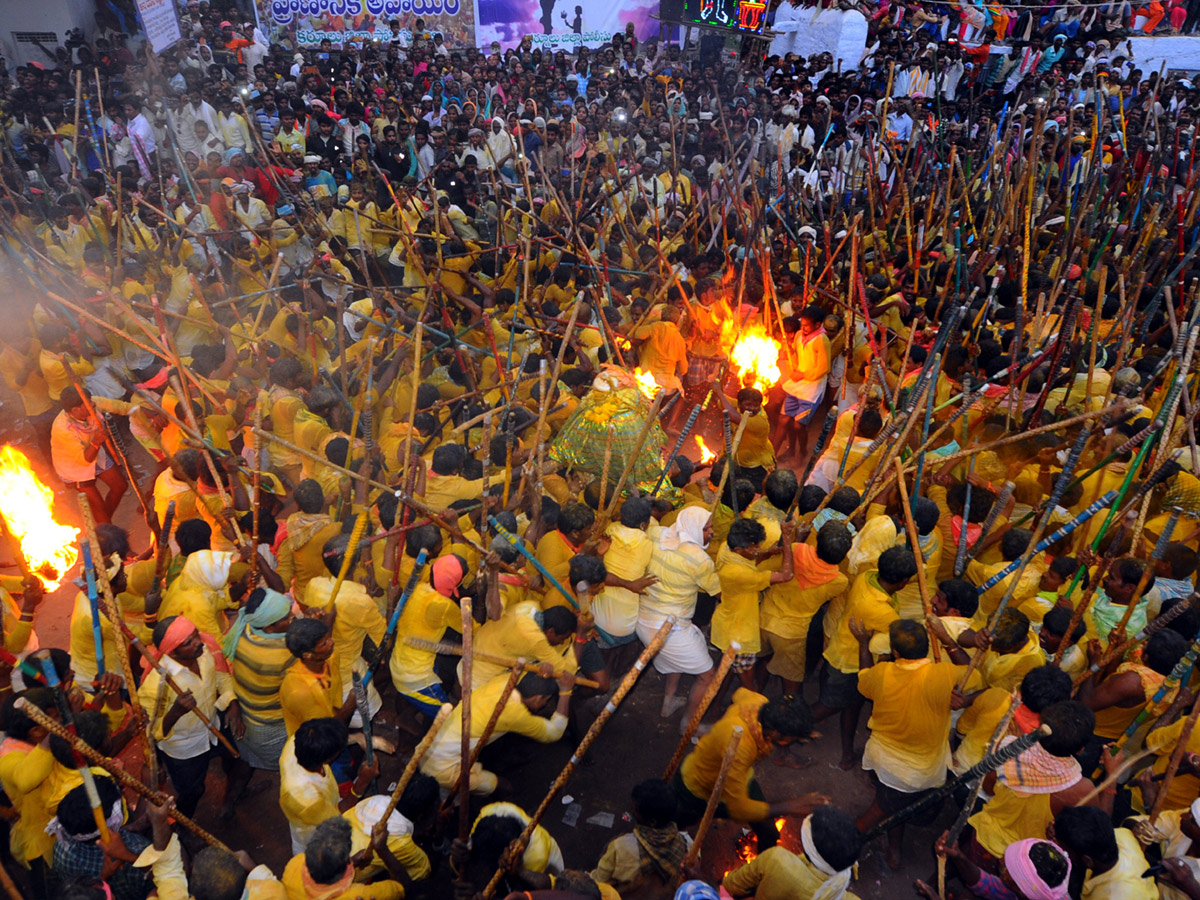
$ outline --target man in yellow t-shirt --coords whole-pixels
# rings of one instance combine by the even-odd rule
[[[899,619],[889,624],[889,642],[895,661],[874,664],[869,645],[874,632],[852,619],[850,629],[859,644],[858,691],[875,704],[868,725],[870,733],[863,755],[862,767],[871,773],[876,786],[873,804],[858,820],[859,832],[866,832],[920,796],[944,784],[950,761],[949,740],[953,694],[970,658],[942,632],[950,660],[935,662],[929,658],[929,636],[923,626],[910,619]],[[904,829],[902,825],[888,831],[888,864],[894,869],[900,868]]]
[[[892,597],[916,574],[916,561],[913,553],[905,547],[892,547],[880,554],[876,570],[859,574],[852,585],[845,605],[832,632],[824,657],[827,663],[821,672],[819,701],[812,709],[814,721],[818,722],[835,714],[840,714],[842,755],[839,766],[846,771],[854,766],[854,741],[859,715],[865,699],[858,689],[859,653],[858,641],[850,629],[850,623],[855,620],[870,631],[885,632],[898,617]]]
[[[772,755],[777,749],[810,739],[812,732],[811,714],[803,700],[794,696],[771,699],[745,688],[734,691],[731,705],[683,761],[672,782],[679,803],[676,821],[683,828],[700,819],[715,787],[725,754],[737,727],[741,733],[723,788],[716,815],[748,824],[756,833],[760,853],[776,845],[780,836],[774,822],[776,817],[788,815],[803,816],[829,801],[818,794],[804,794],[788,800],[767,802],[754,774],[754,765]]]
[[[298,661],[287,669],[280,687],[280,699],[285,727],[289,736],[294,735],[301,724],[311,719],[334,717],[347,724],[355,709],[355,696],[352,691],[343,704],[341,697],[341,680],[337,661],[331,659],[334,655],[334,642],[330,628],[320,619],[302,618],[290,622],[286,637],[287,648]]]
[[[504,695],[509,676],[499,675],[473,691],[470,713],[470,738],[472,750],[477,746],[487,725],[500,703],[504,702],[488,741],[493,742],[505,734],[517,733],[540,743],[553,743],[561,738],[568,723],[568,712],[574,685],[574,675],[568,672],[558,672],[557,677],[557,703],[549,719],[541,714],[555,697],[554,680],[526,672],[512,692]],[[442,787],[450,791],[458,781],[461,770],[462,710],[461,702],[432,744],[421,764],[421,771],[435,778]],[[498,777],[475,762],[469,774],[471,793],[490,796],[498,787]]]
[[[721,548],[716,562],[717,574],[721,584],[721,599],[712,617],[712,643],[724,652],[735,642],[740,646],[732,666],[745,688],[754,689],[753,668],[760,648],[759,605],[761,593],[771,585],[791,582],[794,572],[792,549],[793,522],[785,521],[782,527],[782,562],[777,572],[757,568],[755,561],[759,558],[766,533],[762,524],[752,519],[737,519],[731,525],[725,546]]]

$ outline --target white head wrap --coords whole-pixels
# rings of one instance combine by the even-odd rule
[[[827,876],[827,880],[812,894],[812,900],[840,900],[844,896],[852,878],[852,868],[837,871],[825,861],[817,850],[812,836],[811,815],[804,818],[801,827],[801,842],[804,853],[807,858],[818,871]]]
[[[369,834],[374,830],[375,826],[380,820],[389,802],[389,796],[381,794],[369,797],[359,802],[354,809],[357,816],[364,830]],[[387,831],[390,836],[400,837],[412,834],[413,830],[413,823],[397,811],[393,810],[387,821]]]
[[[703,549],[708,546],[703,536],[704,529],[712,516],[706,508],[698,506],[691,506],[681,510],[674,524],[665,530],[659,538],[659,546],[665,550],[674,550],[684,543],[694,543]]]

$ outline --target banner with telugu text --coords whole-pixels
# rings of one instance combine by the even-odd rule
[[[658,21],[650,17],[659,11],[659,0],[476,0],[476,39],[478,47],[486,47],[496,40],[505,49],[516,46],[527,35],[531,37],[533,48],[552,52],[562,49],[569,53],[579,46],[597,47],[611,40],[614,33],[625,30],[626,23],[633,22],[639,42],[658,35]]]
[[[345,42],[392,41],[389,23],[396,19],[405,38],[410,38],[416,18],[424,19],[426,32],[442,34],[448,47],[459,48],[475,45],[475,0],[255,0],[259,24],[274,41],[286,40],[300,47],[317,46],[325,38],[338,48]]]

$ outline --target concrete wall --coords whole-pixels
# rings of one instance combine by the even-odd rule
[[[78,26],[90,40],[94,29],[95,0],[0,0],[0,50],[7,61],[10,72],[17,66],[32,61],[51,62],[35,45],[15,42],[12,32],[53,32],[56,39],[44,44],[51,50],[57,45],[62,44],[67,31]]]

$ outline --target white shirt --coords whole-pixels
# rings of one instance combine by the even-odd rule
[[[160,664],[182,690],[191,692],[196,702],[196,709],[211,721],[217,710],[225,710],[231,701],[235,699],[232,676],[226,672],[218,672],[211,652],[206,648],[198,659],[199,675],[165,654],[160,658]],[[155,719],[153,730],[158,748],[174,759],[188,759],[201,755],[217,743],[216,737],[211,733],[199,716],[189,712],[180,717],[166,736],[162,736],[162,720],[175,702],[175,692],[168,686],[158,715]],[[137,692],[144,709],[151,711],[155,709],[160,676],[156,670],[150,670]]]

